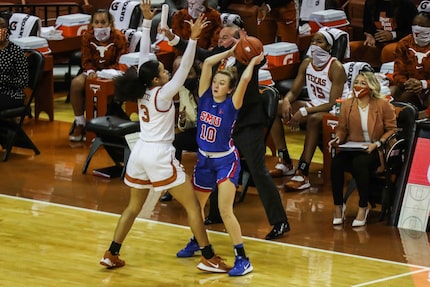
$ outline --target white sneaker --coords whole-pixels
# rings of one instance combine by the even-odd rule
[[[281,171],[283,176],[287,176],[294,175],[295,171],[293,166],[291,164],[287,164],[281,157],[280,159],[279,157],[278,162],[275,166],[275,170],[276,169]]]

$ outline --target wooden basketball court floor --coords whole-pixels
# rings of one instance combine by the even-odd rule
[[[119,178],[105,179],[91,175],[93,169],[111,165],[112,161],[103,149],[96,153],[86,174],[82,174],[82,167],[90,147],[83,143],[73,144],[68,141],[69,122],[58,121],[50,122],[42,119],[38,121],[30,120],[25,124],[26,130],[41,151],[36,157],[31,151],[15,148],[8,162],[0,162],[0,262],[1,286],[229,286],[420,286],[430,286],[430,251],[428,233],[399,229],[378,220],[378,207],[370,212],[367,227],[356,229],[350,227],[357,210],[357,198],[355,193],[347,203],[347,219],[343,226],[334,229],[331,223],[333,206],[329,183],[322,182],[317,173],[323,166],[317,162],[312,162],[310,175],[312,188],[301,192],[286,192],[282,185],[289,177],[275,179],[292,228],[290,232],[276,241],[261,240],[271,229],[255,189],[251,187],[245,201],[235,206],[235,212],[241,224],[246,250],[254,266],[254,273],[233,279],[225,274],[206,274],[196,268],[200,256],[186,259],[176,258],[175,253],[185,245],[191,234],[186,225],[186,218],[182,207],[174,200],[167,203],[157,202],[151,213],[143,212],[124,242],[121,254],[127,265],[121,269],[108,270],[97,263],[109,245],[118,217],[128,202],[128,189]],[[222,224],[207,226],[214,249],[232,265],[234,261],[232,246]],[[185,153],[183,159],[186,170],[191,171],[195,160],[195,153]],[[288,134],[288,144],[298,142],[300,150],[300,139],[294,134]]]
[[[176,258],[174,253],[181,248],[189,234],[189,229],[183,226],[139,218],[136,222],[126,241],[122,253],[127,262],[125,267],[113,270],[108,270],[97,264],[97,260],[104,252],[118,218],[117,214],[103,212],[40,201],[0,195],[0,208],[2,249],[1,262],[2,286],[424,286],[428,284],[430,268],[354,255],[247,237],[244,242],[256,271],[245,276],[233,278],[223,274],[212,274],[202,272],[195,268],[200,256],[184,259]],[[224,233],[212,231],[209,236],[218,253],[225,257],[229,263],[233,261],[228,236]]]

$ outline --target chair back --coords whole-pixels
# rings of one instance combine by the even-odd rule
[[[396,180],[395,187],[395,192],[393,200],[392,209],[389,220],[389,225],[396,225],[398,218],[398,211],[400,207],[402,194],[403,193],[407,182],[406,177],[412,158],[412,149],[414,145],[414,141],[416,132],[416,121],[418,118],[418,111],[416,107],[410,103],[400,102],[391,102],[395,108],[397,119],[397,125],[398,129],[397,134],[400,139],[404,139],[404,143],[398,143],[404,145],[404,149],[403,162]]]
[[[403,102],[391,102],[395,108],[397,120],[397,126],[398,130],[397,133],[403,138],[407,141],[407,150],[409,153],[411,148],[413,144],[413,139],[415,134],[416,128],[416,121],[418,118],[418,109],[413,105],[409,103]]]
[[[29,81],[28,86],[32,91],[36,90],[40,82],[41,77],[43,72],[45,62],[45,58],[44,56],[40,51],[36,50],[25,50],[27,56],[29,75]]]
[[[45,57],[40,51],[36,50],[25,50],[26,55],[28,63],[29,79],[28,85],[27,87],[30,91],[26,98],[25,105],[25,111],[26,113],[22,115],[21,120],[21,124],[26,116],[31,114],[31,104],[33,100],[35,95],[35,91],[36,91],[41,79],[43,72],[45,61]]]
[[[277,115],[278,103],[280,99],[280,95],[278,91],[275,87],[263,85],[259,85],[259,91],[261,95],[263,98],[263,104],[265,113],[267,117],[267,120],[265,126],[270,129]]]
[[[41,76],[43,72],[44,65],[45,59],[42,53],[36,50],[25,50],[26,57],[28,62],[29,80],[27,87],[25,90],[26,94],[25,104],[19,107],[7,109],[0,112],[0,118],[6,119],[11,118],[21,117],[20,122],[21,125],[26,116],[31,114],[31,104],[34,98],[35,91],[40,81]]]
[[[335,40],[333,44],[332,49],[331,55],[335,57],[340,61],[342,62],[343,61],[345,57],[345,53],[348,46],[348,36],[345,34],[341,35],[340,35],[338,39]]]

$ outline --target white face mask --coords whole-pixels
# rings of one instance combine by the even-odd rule
[[[107,28],[94,28],[94,35],[97,40],[102,42],[107,41],[110,37],[111,28],[109,27],[105,27]]]
[[[327,51],[316,45],[311,45],[310,48],[311,55],[313,63],[316,67],[320,67],[324,65],[328,62],[331,57],[331,54]]]
[[[413,25],[412,28],[412,32],[414,40],[417,45],[421,47],[428,46],[426,45],[430,44],[430,27],[425,27],[417,25]]]
[[[204,1],[189,1],[188,4],[188,14],[194,19],[198,18],[198,16],[206,11],[206,7],[203,4]]]

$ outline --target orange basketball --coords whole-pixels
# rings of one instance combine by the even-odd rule
[[[258,55],[262,52],[263,52],[263,45],[261,41],[255,37],[251,36],[245,36],[247,37],[242,37],[238,42],[234,51],[234,55],[237,60],[241,63],[245,65],[249,64],[250,60],[254,57]]]

